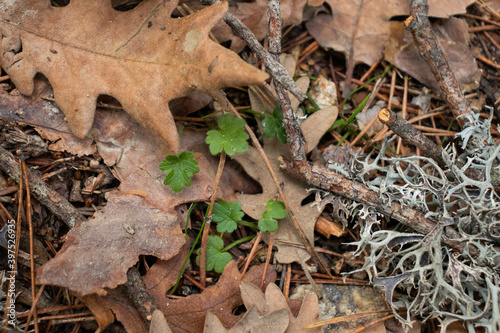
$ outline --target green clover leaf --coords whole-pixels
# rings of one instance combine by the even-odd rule
[[[220,200],[214,204],[212,215],[213,221],[217,222],[217,231],[221,233],[226,232],[232,233],[237,227],[237,223],[242,220],[244,214],[241,210],[241,203],[237,201],[227,203],[225,200]]]
[[[249,149],[247,139],[249,138],[248,134],[244,132],[245,124],[244,120],[236,118],[229,114],[227,114],[220,117],[218,121],[219,130],[211,130],[207,132],[206,143],[209,144],[209,148],[212,155],[216,155],[224,150],[228,156],[232,156],[238,152],[244,152]]]
[[[282,201],[273,200],[269,200],[266,204],[266,210],[263,214],[263,218],[258,221],[258,225],[259,229],[263,232],[270,231],[268,232],[273,232],[277,231],[278,225],[277,219],[282,219],[286,217],[286,211],[285,206]]]
[[[207,245],[206,270],[207,271],[213,270],[218,273],[222,273],[225,267],[232,259],[232,257],[230,253],[223,251],[224,243],[222,238],[218,236],[210,236],[209,235]],[[199,263],[201,253],[201,249],[198,249],[196,261]]]
[[[272,232],[276,232],[278,228],[278,221],[272,218],[263,218],[258,221],[258,228],[263,232],[268,232],[266,231]]]
[[[194,158],[194,153],[188,152],[182,152],[179,156],[171,155],[166,156],[164,160],[159,164],[159,169],[165,172],[166,176],[164,182],[165,185],[170,185],[171,189],[175,192],[179,192],[186,186],[191,186],[191,178],[194,174],[199,172],[198,162]]]
[[[283,116],[278,105],[273,111],[271,115],[266,116],[262,122],[264,136],[269,138],[276,135],[279,141],[283,143],[287,143],[286,131],[283,125]]]

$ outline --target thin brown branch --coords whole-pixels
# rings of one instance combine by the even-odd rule
[[[428,17],[428,7],[427,0],[411,0],[411,15],[405,23],[412,34],[415,42],[417,44],[421,57],[425,59],[440,87],[441,92],[451,109],[459,124],[463,128],[468,118],[462,116],[469,114],[471,110],[470,106],[463,93],[444,55],[441,47],[431,27]]]
[[[35,280],[36,282],[35,271],[34,246],[32,216],[31,197],[30,193],[29,178],[27,171],[27,167],[25,162],[23,159],[21,162],[21,167],[26,188],[26,207],[25,214],[27,219],[29,230],[29,234],[30,262],[31,260],[30,266],[31,288],[33,303],[31,310],[34,320],[34,329],[36,333],[40,332],[39,331],[38,321],[36,309],[36,287]],[[27,331],[28,324],[26,328]]]
[[[304,101],[307,97],[299,88],[290,76],[284,66],[274,59],[269,52],[264,49],[251,30],[242,23],[240,19],[235,16],[229,9],[224,18],[224,20],[231,28],[236,35],[244,40],[257,57],[262,61],[274,80],[280,83],[300,101]],[[202,4],[207,5],[213,5],[221,0],[202,0]]]
[[[378,119],[401,138],[411,144],[420,149],[423,154],[437,162],[440,167],[445,168],[446,164],[442,157],[442,149],[439,147],[427,137],[422,134],[419,130],[415,128],[403,118],[398,116],[396,113],[385,108],[383,108],[378,115]]]

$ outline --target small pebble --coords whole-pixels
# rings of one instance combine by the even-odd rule
[[[90,161],[89,166],[92,168],[98,168],[100,164],[99,161],[98,161],[94,159],[93,159],[91,160]]]

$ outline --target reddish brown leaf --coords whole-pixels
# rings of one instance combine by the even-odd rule
[[[58,254],[39,269],[37,273],[37,282],[41,284],[48,284],[66,287],[82,295],[94,293],[101,295],[107,294],[105,288],[113,288],[127,281],[126,271],[137,262],[139,255],[152,255],[164,260],[168,259],[175,255],[184,243],[185,239],[179,226],[177,215],[165,213],[157,209],[143,205],[142,198],[130,195],[111,194],[107,206],[102,210],[97,212],[92,219],[70,231],[67,235],[67,240]],[[163,236],[156,232],[157,229],[163,231]]]
[[[89,307],[94,315],[95,315],[102,311],[109,311],[113,313],[118,321],[121,322],[127,332],[142,333],[148,333],[147,326],[140,314],[126,295],[121,287],[114,290],[110,290],[106,296],[91,295],[80,297],[85,304]],[[101,322],[99,322],[99,329],[95,332],[98,333],[102,332],[107,326],[101,326]]]
[[[167,291],[174,286],[181,271],[184,262],[189,252],[191,246],[190,242],[186,242],[178,254],[168,260],[157,260],[153,266],[149,270],[143,279],[147,289],[155,299],[163,299],[165,296]]]

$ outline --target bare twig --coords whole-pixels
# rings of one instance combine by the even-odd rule
[[[444,55],[441,47],[431,27],[428,17],[428,7],[427,0],[411,0],[411,15],[405,23],[412,34],[415,42],[418,46],[420,55],[425,59],[438,83],[441,91],[462,129],[467,121],[467,117],[458,117],[469,114],[471,110],[470,106],[463,93]]]
[[[251,30],[242,23],[240,19],[235,16],[229,9],[224,18],[224,20],[232,29],[235,34],[246,42],[250,48],[263,63],[275,81],[280,83],[300,101],[304,101],[307,97],[299,88],[282,65],[272,57],[270,53],[264,49]],[[202,4],[207,5],[213,5],[221,0],[201,0]]]
[[[153,297],[150,292],[146,287],[141,275],[135,266],[132,266],[127,272],[127,281],[124,285],[126,293],[128,297],[133,303],[136,309],[138,310],[147,326],[149,327],[149,323],[151,322],[153,312],[158,308],[156,303]]]
[[[419,130],[415,128],[403,118],[399,116],[394,112],[384,108],[379,112],[378,117],[379,120],[386,125],[395,133],[404,140],[420,149],[424,155],[431,158],[438,163],[439,167],[445,168],[446,164],[442,157],[442,149],[439,147],[427,137],[422,134]]]
[[[50,211],[69,227],[72,228],[77,224],[79,224],[85,221],[84,217],[63,197],[54,190],[47,186],[40,176],[28,169],[28,175],[30,182],[30,190],[32,195]],[[11,178],[19,184],[21,180],[20,169],[19,164],[11,153],[0,146],[0,169],[10,176]]]

